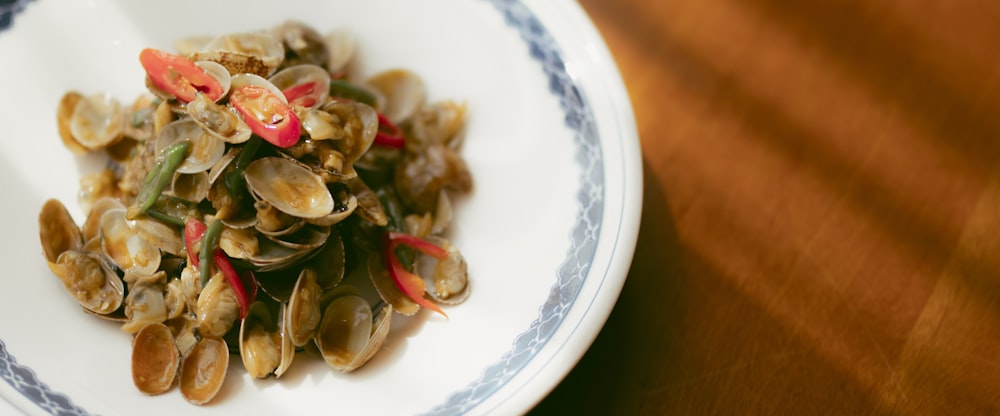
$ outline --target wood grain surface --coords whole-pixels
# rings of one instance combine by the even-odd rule
[[[624,290],[605,328],[577,366],[532,414],[846,414],[1000,414],[1000,52],[1000,2],[959,0],[816,0],[803,2],[771,0],[581,0],[618,63],[633,102],[644,156],[644,207],[637,249]]]

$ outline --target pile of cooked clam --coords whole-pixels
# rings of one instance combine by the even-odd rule
[[[87,313],[120,323],[121,330],[132,335],[131,367],[135,386],[148,395],[164,393],[176,384],[187,401],[201,405],[212,400],[222,385],[231,355],[238,355],[250,377],[279,377],[288,370],[297,352],[317,355],[336,370],[350,372],[369,361],[387,338],[394,314],[414,315],[422,306],[444,315],[440,306],[462,302],[469,293],[467,266],[460,251],[445,238],[452,216],[452,197],[468,193],[473,183],[461,152],[466,105],[451,101],[429,102],[423,80],[411,71],[395,69],[360,78],[352,65],[356,42],[349,32],[335,31],[324,35],[300,22],[290,21],[266,30],[181,40],[173,52],[145,48],[138,56],[148,90],[129,106],[106,94],[65,93],[57,108],[60,139],[73,153],[106,152],[109,162],[105,169],[81,178],[80,204],[87,219],[79,226],[59,200],[47,200],[39,214],[40,240],[50,269]]]

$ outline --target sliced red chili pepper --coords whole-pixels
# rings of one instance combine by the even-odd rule
[[[184,240],[188,256],[188,262],[195,267],[199,267],[199,259],[197,255],[194,255],[195,251],[195,246],[201,242],[207,228],[206,225],[199,220],[192,217],[186,221],[184,231]]]
[[[315,82],[308,82],[293,86],[282,91],[290,106],[291,105],[296,105],[306,107],[313,107],[318,102],[320,93],[321,91],[317,89],[318,84]]]
[[[216,101],[225,94],[221,83],[193,62],[185,57],[150,48],[141,50],[139,57],[140,62],[152,83],[161,90],[172,95],[181,101],[188,102],[193,100],[198,92],[205,93],[210,100]]]
[[[247,313],[252,300],[247,291],[239,274],[233,266],[224,252],[220,249],[216,249],[213,254],[213,260],[234,293],[240,310],[240,318],[245,317]]]
[[[425,240],[412,235],[396,231],[390,231],[388,234],[388,238],[391,242],[405,244],[425,254],[433,257],[439,260],[443,260],[448,257],[449,254],[447,250]]]
[[[404,136],[401,128],[397,126],[386,117],[380,113],[378,113],[379,128],[374,139],[374,144],[395,148],[403,148],[405,144]]]
[[[393,280],[402,291],[416,303],[435,311],[446,317],[448,316],[434,303],[424,297],[426,286],[423,278],[416,274],[407,271],[400,261],[396,254],[396,249],[400,244],[404,244],[432,257],[442,260],[448,257],[448,251],[425,240],[409,234],[390,230],[387,234],[386,250],[385,255],[388,269]]]
[[[290,106],[284,103],[276,94],[265,88],[253,85],[245,85],[231,91],[229,101],[241,114],[253,133],[278,147],[286,148],[296,144],[301,133],[300,121]]]
[[[258,284],[255,276],[252,271],[248,270],[238,270],[238,274],[243,285],[243,287],[247,290],[248,304],[253,304],[256,300],[258,293]]]

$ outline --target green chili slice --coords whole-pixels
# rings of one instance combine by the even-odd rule
[[[376,97],[365,89],[345,80],[331,80],[330,85],[330,95],[333,96],[346,98],[373,106],[375,105]]]
[[[253,161],[256,154],[263,141],[260,137],[254,135],[245,143],[236,160],[233,170],[227,173],[224,179],[227,191],[235,198],[243,194],[246,188],[246,182],[243,174],[247,166]]]
[[[163,223],[179,227],[183,227],[185,223],[185,220],[174,216],[169,213],[160,211],[154,208],[149,208],[146,212],[147,215]]]
[[[402,205],[394,191],[391,187],[381,187],[375,192],[384,209],[388,222],[386,230],[390,232],[406,232],[405,217]],[[404,245],[400,245],[396,247],[394,252],[399,261],[407,271],[411,271],[415,255],[414,251],[411,247]]]
[[[202,244],[199,253],[199,260],[201,276],[200,277],[202,289],[206,286],[211,276],[211,269],[213,252],[216,247],[223,228],[222,222],[218,219],[214,219],[208,226],[202,239]]]
[[[142,186],[138,192],[134,206],[128,211],[128,218],[132,219],[139,215],[144,214],[157,200],[164,189],[171,181],[176,170],[185,159],[191,145],[190,141],[184,140],[175,143],[164,149],[145,178]]]

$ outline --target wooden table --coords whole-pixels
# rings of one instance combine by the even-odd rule
[[[801,2],[776,0],[582,0],[617,60],[634,105],[646,167],[642,227],[629,278],[608,323],[578,366],[535,410],[534,414],[1000,414],[1000,52],[1000,2],[959,0],[817,0]]]

